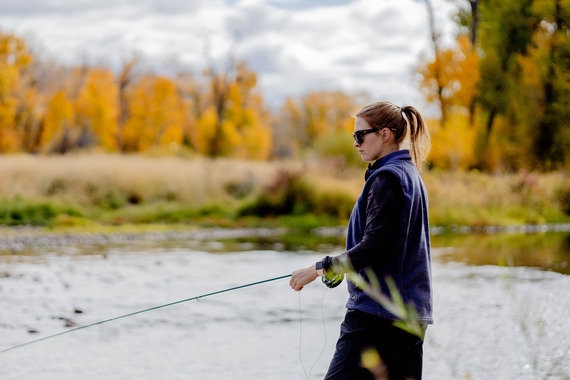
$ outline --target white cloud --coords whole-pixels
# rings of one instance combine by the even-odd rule
[[[176,58],[181,64],[198,72],[205,66],[204,49],[205,36],[210,42],[211,54],[222,68],[232,43],[237,42],[237,58],[244,60],[257,72],[264,96],[271,105],[277,106],[288,96],[296,97],[313,90],[340,90],[350,93],[366,92],[373,98],[383,98],[399,103],[416,103],[420,101],[413,71],[421,52],[430,52],[430,42],[425,3],[412,0],[339,0],[333,1],[233,0],[169,0],[118,0],[21,0],[0,3],[0,29],[15,32],[38,43],[50,55],[69,65],[87,60],[117,67],[134,52],[142,53],[147,63],[159,67],[163,61]],[[433,0],[437,23],[447,41],[452,40],[452,24],[449,13],[455,6],[444,0]]]

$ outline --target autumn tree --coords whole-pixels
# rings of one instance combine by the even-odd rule
[[[175,149],[182,144],[184,124],[184,110],[175,85],[172,80],[162,77],[145,76],[135,85],[128,97],[129,101],[128,118],[122,129],[120,139],[123,151],[128,152],[144,151],[155,145]]]
[[[351,136],[354,126],[354,120],[352,115],[358,105],[365,102],[365,97],[357,95],[352,96],[336,91],[323,91],[310,93],[296,101],[291,98],[287,99],[281,110],[278,123],[275,128],[278,137],[277,150],[287,156],[296,155],[308,149],[317,150],[320,155],[340,158],[346,162],[355,162]]]
[[[236,132],[235,137],[231,139],[230,145],[231,155],[235,157],[259,160],[264,160],[268,158],[271,152],[271,131],[268,122],[268,117],[263,105],[263,97],[256,91],[257,83],[257,77],[256,73],[248,69],[245,63],[241,62],[237,64],[237,74],[235,80],[230,86],[228,94],[228,102],[223,129],[230,135],[232,130]]]
[[[528,127],[527,131],[532,138],[530,146],[532,160],[530,166],[542,169],[554,169],[570,162],[569,145],[570,147],[570,126],[568,122],[570,116],[570,2],[559,0],[535,0],[532,12],[540,16],[541,20],[533,35],[532,43],[527,54],[518,59],[522,67],[521,86],[524,90],[522,99],[524,104],[519,107],[518,112],[524,109],[533,111],[526,113],[525,120]]]
[[[476,89],[479,82],[479,58],[471,45],[471,41],[467,35],[460,35],[456,41],[456,46],[445,49],[439,50],[437,56],[433,61],[425,63],[417,69],[422,78],[420,87],[428,102],[433,102],[439,104],[442,111],[440,120],[429,120],[432,145],[429,161],[436,166],[448,169],[466,169],[474,164],[473,147],[476,135],[476,127],[474,122],[472,105],[476,95]]]
[[[60,89],[52,98],[48,104],[43,120],[43,126],[39,138],[39,144],[46,152],[55,152],[64,153],[71,149],[73,144],[71,135],[75,129],[74,122],[74,107],[67,97],[64,91]]]
[[[460,35],[456,41],[456,46],[438,51],[438,56],[432,61],[420,66],[418,70],[422,78],[420,87],[428,102],[439,102],[442,109],[442,115],[447,115],[452,112],[470,112],[471,103],[475,97],[480,75],[479,70],[479,57],[475,52],[467,35]],[[441,123],[445,128],[446,121],[442,116]]]
[[[487,120],[481,146],[485,147],[492,143],[492,138],[499,139],[509,148],[504,150],[503,161],[513,168],[524,167],[548,170],[563,166],[567,163],[568,125],[568,100],[570,82],[568,75],[570,2],[563,0],[536,0],[520,1],[511,0],[500,2],[481,2],[480,8],[479,48],[485,53],[481,63],[481,77],[478,101]],[[495,126],[500,127],[500,136],[493,134]],[[503,118],[495,123],[497,117]]]
[[[298,156],[302,145],[307,145],[301,141],[306,138],[306,134],[304,128],[300,127],[304,124],[304,115],[300,104],[291,97],[288,96],[281,108],[279,116],[275,119],[272,130],[273,136],[275,143],[273,148],[275,156],[288,158]]]
[[[191,134],[194,145],[199,152],[208,156],[227,156],[240,158],[261,159],[267,159],[271,151],[271,132],[263,105],[263,99],[257,91],[257,75],[252,71],[248,69],[245,63],[241,62],[236,64],[232,64],[228,72],[218,73],[212,64],[206,71],[209,91],[203,104],[204,109],[196,123],[196,130]]]
[[[107,150],[113,150],[117,148],[116,137],[118,126],[118,88],[111,70],[100,68],[96,68],[89,71],[84,85],[79,94],[76,106],[77,122],[81,128],[86,129],[93,136],[95,143]]]
[[[549,170],[564,166],[569,158],[567,146],[570,142],[570,128],[567,122],[570,111],[568,101],[570,93],[569,63],[570,49],[569,45],[570,3],[566,0],[487,1],[469,0],[471,14],[464,8],[457,19],[461,28],[457,46],[442,51],[435,61],[425,63],[419,70],[423,78],[421,87],[428,100],[444,104],[444,114],[454,114],[453,120],[434,125],[432,159],[449,155],[462,158],[464,167],[475,167],[488,170],[499,168],[514,169],[522,167]],[[465,109],[467,99],[471,99],[468,111],[471,119],[467,122],[461,119],[456,111]],[[466,41],[466,35],[476,44],[469,50]],[[437,130],[446,129],[449,124],[456,132]],[[471,129],[471,133],[463,133],[464,125]],[[440,144],[437,138],[448,135]],[[456,143],[460,139],[470,144]]]
[[[430,92],[428,101],[433,102],[438,101],[441,117],[441,124],[445,124],[447,117],[447,105],[446,98],[444,95],[444,87],[445,85],[442,71],[445,69],[445,65],[441,60],[441,56],[440,35],[436,26],[433,8],[431,0],[425,0],[428,17],[433,50],[433,60],[430,66]]]
[[[493,130],[495,120],[497,116],[508,116],[511,101],[517,94],[517,88],[516,83],[521,74],[521,70],[518,58],[526,53],[532,39],[532,33],[537,21],[531,12],[531,1],[506,0],[486,2],[480,5],[481,19],[479,33],[480,47],[486,56],[481,62],[481,80],[479,84],[479,95],[477,101],[483,108],[486,118],[486,128],[482,136],[482,144],[481,155],[485,153],[484,146],[488,144]]]
[[[25,104],[23,99],[17,96],[16,92],[20,87],[24,70],[30,64],[32,57],[24,41],[11,34],[4,34],[0,33],[0,152],[18,151],[21,147],[22,141],[21,131],[18,130],[18,126],[23,117],[28,117],[22,113],[21,107]],[[33,89],[27,89],[25,96],[33,96]]]
[[[198,120],[202,117],[207,100],[205,95],[201,89],[200,85],[193,75],[184,71],[179,71],[174,80],[175,85],[182,104],[184,116],[183,139],[183,145],[193,150],[197,150],[194,142],[198,128]]]
[[[135,69],[140,60],[136,57],[125,62],[117,78],[118,90],[118,100],[119,106],[117,126],[118,129],[116,135],[117,145],[120,151],[125,151],[122,140],[124,133],[124,128],[129,117],[129,97],[130,89],[133,85],[135,81]]]

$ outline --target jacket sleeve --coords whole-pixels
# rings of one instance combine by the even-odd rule
[[[395,175],[387,171],[383,171],[377,175],[370,187],[368,195],[366,211],[366,224],[363,238],[356,246],[340,255],[332,258],[328,257],[323,260],[323,266],[326,271],[334,266],[341,265],[347,258],[355,271],[372,266],[380,265],[395,255],[394,249],[396,245],[396,231],[404,203],[404,194],[398,179]]]

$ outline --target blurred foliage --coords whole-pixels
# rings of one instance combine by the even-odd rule
[[[142,155],[90,155],[56,156],[8,155],[0,156],[0,203],[3,215],[0,224],[76,225],[91,221],[104,224],[137,223],[184,223],[232,226],[281,226],[316,228],[321,223],[328,225],[346,225],[355,200],[361,192],[364,179],[362,168],[346,167],[339,171],[339,165],[331,160],[317,160],[309,162],[258,162],[221,159],[211,160],[170,157],[155,158]],[[540,173],[527,171],[491,174],[473,171],[448,171],[430,170],[421,174],[430,198],[430,224],[434,226],[472,226],[570,223],[570,182],[564,172]]]
[[[45,226],[52,224],[57,218],[66,215],[72,217],[77,217],[81,216],[81,212],[73,207],[65,206],[52,202],[36,202],[20,200],[14,201],[0,201],[0,224],[15,226],[22,225]]]
[[[330,145],[325,150],[317,148],[317,152],[326,157],[333,157],[337,156],[346,157],[346,149],[352,147],[352,141],[349,137],[353,130],[354,121],[352,115],[358,104],[363,102],[362,97],[347,95],[341,92],[312,92],[296,100],[288,98],[282,106],[278,119],[275,124],[274,131],[276,144],[275,150],[278,155],[284,157],[294,157],[307,150],[313,148],[315,144],[323,146],[330,139],[338,141],[345,140],[347,145],[342,147],[338,144]],[[348,138],[341,138],[340,134],[346,134]],[[353,156],[357,156],[352,148]]]
[[[52,62],[41,61],[33,55],[24,40],[13,35],[0,33],[0,153],[24,152],[33,153],[67,153],[82,150],[128,153],[143,152],[152,154],[156,152],[175,154],[189,152],[203,156],[258,160],[273,158],[297,158],[315,148],[317,154],[350,163],[354,162],[358,156],[351,147],[350,134],[353,128],[352,112],[363,99],[338,92],[316,92],[308,94],[298,100],[288,99],[278,113],[273,114],[265,107],[263,98],[259,92],[257,75],[242,62],[233,63],[225,72],[218,71],[214,61],[209,62],[201,77],[182,71],[171,77],[140,72],[142,63],[139,57],[125,62],[118,73],[113,73],[109,68],[84,66],[67,68]]]
[[[150,152],[161,146],[172,153],[178,152],[182,146],[205,156],[265,160],[271,155],[272,139],[268,113],[258,92],[256,74],[240,62],[223,73],[216,72],[210,67],[202,78],[194,78],[186,73],[179,73],[173,78],[151,74],[139,75],[140,60],[136,58],[126,61],[117,75],[105,67],[93,67],[85,66],[68,68],[49,62],[44,62],[34,57],[24,40],[13,35],[0,32],[0,153],[22,152],[39,153],[65,153],[84,148],[114,152]]]
[[[467,226],[510,225],[554,223],[566,223],[570,215],[564,212],[564,195],[567,191],[568,181],[564,173],[556,173],[540,174],[524,171],[514,174],[501,174],[491,175],[475,171],[465,172],[439,172],[431,171],[423,175],[430,201],[430,224],[438,226],[469,225]]]
[[[339,189],[333,190],[322,190],[316,189],[300,172],[293,172],[283,171],[276,174],[274,181],[264,188],[257,198],[250,203],[245,205],[240,211],[240,215],[272,216],[287,215],[303,215],[307,214],[326,215],[344,219],[348,218],[353,207],[354,199],[348,194]]]
[[[570,115],[570,0],[520,0],[484,1],[470,0],[471,12],[462,7],[457,17],[459,30],[455,46],[445,49],[437,49],[433,59],[421,63],[417,69],[422,78],[421,88],[427,100],[439,106],[441,117],[432,121],[434,153],[429,158],[433,167],[445,169],[516,170],[523,168],[546,171],[567,167],[570,160],[570,125],[567,121]]]

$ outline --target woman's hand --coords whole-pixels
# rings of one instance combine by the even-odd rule
[[[293,290],[298,291],[302,290],[304,286],[312,282],[319,276],[316,270],[314,265],[307,268],[294,271],[290,280],[290,285]]]

